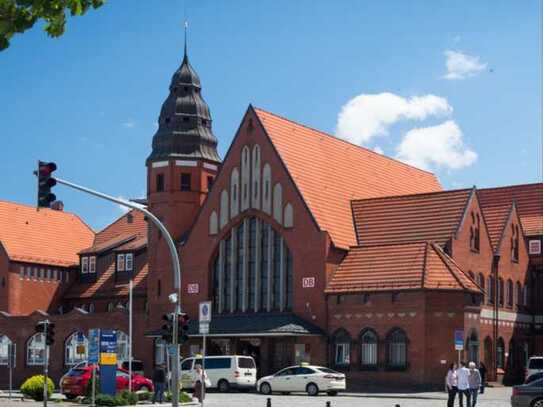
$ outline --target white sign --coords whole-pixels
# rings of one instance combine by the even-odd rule
[[[211,321],[211,304],[210,300],[205,302],[201,302],[199,305],[199,320],[201,326],[203,322],[209,324]]]
[[[315,277],[304,277],[302,280],[302,287],[305,288],[314,288],[315,286]]]
[[[203,335],[204,334],[208,334],[209,332],[209,323],[205,322],[200,322],[199,325],[199,333]]]
[[[192,283],[187,285],[187,290],[188,294],[198,294],[199,292],[199,284],[197,283]]]

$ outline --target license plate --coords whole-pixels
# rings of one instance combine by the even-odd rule
[[[252,373],[250,372],[246,373],[245,372],[245,376],[252,376]]]

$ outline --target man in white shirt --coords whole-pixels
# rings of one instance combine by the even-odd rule
[[[460,362],[460,367],[457,371],[458,386],[458,390],[460,407],[464,407],[463,400],[463,396],[466,396],[467,403],[467,407],[471,407],[471,400],[469,388],[469,381],[470,371],[466,366],[464,362]]]

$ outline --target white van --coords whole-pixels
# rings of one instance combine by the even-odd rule
[[[257,371],[255,362],[253,358],[249,356],[226,355],[224,356],[211,356],[205,357],[205,371],[211,383],[210,388],[216,388],[222,392],[227,392],[232,388],[249,390],[255,388],[256,382]],[[195,366],[199,364],[203,365],[201,357],[190,357],[182,361],[181,366],[181,380],[183,388],[192,388],[195,382],[196,375]]]
[[[543,372],[543,356],[533,356],[529,358],[526,369],[526,375],[525,377],[527,378],[536,373]]]

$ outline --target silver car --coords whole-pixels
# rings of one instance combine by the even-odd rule
[[[511,398],[511,403],[512,407],[543,407],[543,379],[539,379],[528,384],[514,386]]]

